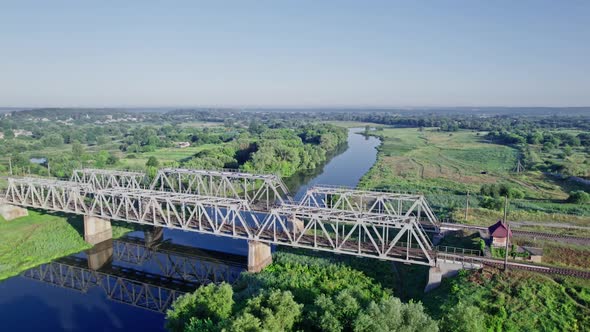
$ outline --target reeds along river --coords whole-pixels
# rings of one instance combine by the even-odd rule
[[[145,232],[134,232],[110,244],[51,262],[27,271],[19,276],[0,282],[0,315],[3,330],[80,331],[88,332],[97,331],[132,330],[155,331],[164,330],[164,313],[170,302],[184,292],[191,291],[204,282],[234,281],[246,267],[247,243],[243,241],[165,229],[162,238],[154,242],[150,239],[153,235],[148,228]],[[308,187],[317,184],[355,186],[376,161],[378,138],[361,136],[362,128],[349,129],[348,144],[331,156],[326,164],[311,171],[301,172],[285,180],[296,200],[302,197]],[[102,265],[97,271],[88,267],[98,265]]]

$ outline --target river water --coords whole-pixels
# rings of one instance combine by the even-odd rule
[[[95,248],[39,266],[0,283],[0,313],[2,330],[81,331],[86,332],[124,330],[164,331],[164,313],[172,300],[204,283],[225,281],[233,282],[246,267],[247,243],[244,241],[166,229],[160,237],[157,230],[147,229],[130,233],[123,238]],[[373,137],[365,137],[358,134],[362,128],[349,129],[348,146],[341,149],[322,167],[309,172],[302,172],[284,180],[296,200],[302,197],[308,187],[317,184],[338,185],[354,187],[375,162],[379,140]]]

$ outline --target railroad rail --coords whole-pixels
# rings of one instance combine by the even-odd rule
[[[586,271],[564,268],[530,264],[508,261],[508,267],[512,269],[524,270],[529,271],[542,273],[577,277],[586,279],[590,279],[590,271]],[[449,261],[453,261],[465,264],[469,263],[473,264],[477,263],[498,268],[503,268],[505,265],[504,260],[485,257],[481,256],[463,255],[448,254],[442,253],[437,253],[437,260]]]
[[[590,245],[590,238],[580,237],[550,233],[539,232],[514,229],[511,229],[513,235],[515,236],[530,237],[542,239],[555,240],[560,240],[565,242],[574,243],[582,245]],[[447,223],[443,222],[441,225],[441,229],[444,230],[464,229],[482,231],[487,231],[487,227],[472,225],[461,224],[453,223]]]

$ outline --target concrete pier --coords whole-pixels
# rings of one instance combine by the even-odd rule
[[[305,225],[303,221],[293,217],[293,218],[290,219],[291,227],[291,231],[295,231],[295,233],[301,233],[304,229]]]
[[[28,216],[28,210],[24,208],[12,205],[6,204],[0,204],[0,214],[6,221],[11,220],[25,216]]]
[[[464,262],[466,263],[446,261],[442,260],[438,260],[435,267],[431,267],[429,271],[428,280],[427,284],[425,288],[425,292],[428,292],[438,287],[442,283],[442,278],[446,278],[451,277],[457,275],[460,270],[465,269],[477,269],[481,268],[481,264]]]
[[[84,238],[87,243],[94,245],[103,242],[107,240],[112,239],[112,231],[111,224],[110,220],[107,220],[95,217],[88,216],[84,216]]]
[[[106,265],[111,263],[113,259],[113,239],[108,240],[97,244],[94,247],[86,251],[88,264],[89,269],[96,270],[101,268]]]
[[[148,247],[152,247],[162,242],[163,239],[164,229],[163,227],[158,227],[154,226],[144,230],[144,237],[145,245]]]
[[[272,259],[271,248],[269,244],[264,243],[256,241],[248,241],[248,272],[259,272],[267,266],[272,263]]]

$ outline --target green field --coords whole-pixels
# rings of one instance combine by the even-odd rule
[[[476,224],[487,225],[502,217],[502,211],[483,209],[478,205],[483,198],[479,193],[483,184],[505,184],[521,191],[525,198],[510,201],[510,220],[519,220],[545,222],[565,222],[581,226],[590,226],[590,206],[563,202],[572,188],[571,184],[548,177],[537,171],[514,172],[518,157],[518,151],[512,147],[490,143],[483,139],[485,133],[465,130],[451,133],[429,128],[421,130],[414,128],[387,128],[372,133],[382,140],[376,164],[372,168],[361,180],[359,187],[423,193],[427,198],[440,218],[451,218],[456,221]],[[464,214],[468,190],[470,194],[470,212],[466,221]]]
[[[41,264],[49,262],[54,259],[82,251],[91,247],[83,238],[83,219],[79,216],[59,214],[46,214],[35,211],[29,210],[29,216],[7,221],[0,217],[0,280],[16,275],[21,272]],[[112,226],[113,232],[113,237],[117,238],[132,230],[130,226],[123,224],[115,224]]]

